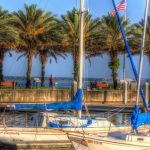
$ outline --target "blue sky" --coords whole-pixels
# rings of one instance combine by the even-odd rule
[[[54,14],[57,14],[59,18],[61,14],[65,14],[67,10],[70,10],[75,7],[79,8],[79,0],[0,0],[0,5],[5,9],[9,10],[10,12],[15,11],[19,9],[24,9],[24,5],[25,3],[29,5],[32,4],[37,4],[38,7],[41,8],[46,11],[50,11]],[[58,59],[57,65],[54,61],[51,65],[49,62],[46,65],[46,76],[49,76],[51,73],[58,77],[71,77],[72,75],[73,69],[72,59],[70,55],[66,60]],[[4,74],[6,75],[25,76],[26,72],[27,63],[25,58],[23,58],[18,61],[16,61],[18,56],[20,55],[13,53],[13,57],[11,59],[7,54],[4,63]],[[94,59],[92,59],[92,63],[91,66],[87,63],[85,63],[88,67],[87,71],[86,71],[89,77],[111,77],[111,73],[107,66],[109,59],[109,57],[105,55],[103,58],[97,57]],[[110,0],[85,0],[85,8],[90,11],[94,18],[95,17],[100,17],[107,14],[109,11],[110,13],[113,8],[112,1]],[[132,23],[140,21],[142,17],[143,19],[144,14],[145,4],[146,0],[126,0],[127,2],[127,17],[131,19]],[[32,76],[39,76],[40,74],[40,64],[38,59],[34,59],[33,61],[33,65]],[[146,58],[144,63],[147,68],[147,75],[143,77],[147,77],[150,72],[149,68],[148,59]],[[122,75],[122,64],[118,72],[118,73],[121,78]],[[131,72],[128,68],[127,73],[128,71],[128,76],[130,76]],[[137,58],[135,58],[137,65]],[[116,3],[120,1],[116,0]],[[130,66],[128,62],[126,63]],[[121,15],[123,14],[121,11]]]
[[[4,8],[10,11],[15,11],[19,9],[24,9],[24,7],[23,7],[25,3],[29,5],[31,4],[35,4],[40,8],[41,8],[46,11],[50,11],[54,13],[54,14],[58,14],[60,16],[61,14],[65,14],[67,10],[71,10],[74,7],[79,7],[79,0],[0,0],[0,5]],[[85,8],[91,12],[94,17],[99,17],[103,15],[105,15],[113,9],[112,0],[85,0]],[[143,16],[144,14],[145,4],[146,0],[126,0],[127,2],[127,17],[129,17],[132,21],[136,22],[140,20]],[[120,0],[115,0],[117,4]]]

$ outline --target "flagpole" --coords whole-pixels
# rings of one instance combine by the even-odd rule
[[[123,59],[123,79],[125,83],[126,75],[126,52],[124,50]],[[127,18],[126,15],[126,8],[124,11],[124,20],[125,22]],[[126,0],[125,0],[125,4],[126,2]],[[125,28],[125,30],[126,30],[126,29]]]
[[[127,88],[126,75],[126,47],[124,47],[123,60],[123,101],[125,105],[127,102]],[[126,13],[126,9],[125,7],[124,14],[124,21],[128,20],[127,19]],[[124,1],[126,5],[126,0],[124,0]],[[125,26],[125,30],[126,32],[126,28]]]

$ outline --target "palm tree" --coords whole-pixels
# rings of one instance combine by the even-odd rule
[[[41,86],[44,86],[45,76],[45,65],[48,59],[50,58],[50,62],[51,64],[53,58],[57,63],[57,58],[58,56],[63,58],[64,60],[66,57],[66,55],[64,50],[62,46],[62,35],[60,34],[61,30],[60,25],[58,20],[54,20],[52,17],[52,20],[48,20],[51,21],[51,26],[49,27],[49,31],[44,34],[40,36],[37,46],[37,51],[36,56],[39,56],[41,64]]]
[[[20,38],[20,42],[18,47],[17,47],[22,53],[23,51],[23,55],[20,56],[26,56],[28,61],[28,64],[26,78],[26,87],[30,87],[31,85],[31,81],[30,76],[31,78],[32,60],[34,55],[36,54],[38,45],[41,38],[44,35],[51,30],[51,26],[56,22],[55,16],[51,14],[51,12],[46,13],[41,9],[39,9],[35,6],[37,5],[33,5],[27,6],[25,3],[24,8],[25,6],[25,12],[21,10],[17,11],[19,12],[14,12],[13,14],[15,18],[15,20],[14,24],[17,28],[19,33]]]
[[[119,53],[124,53],[125,49],[125,47],[121,32],[119,27],[117,17],[109,14],[107,16],[103,16],[101,20],[101,25],[100,32],[101,36],[100,37],[100,41],[101,45],[103,45],[101,49],[100,50],[91,52],[88,57],[95,56],[101,51],[101,52],[108,53],[110,57],[110,61],[108,65],[112,72],[113,85],[114,89],[117,89],[118,84],[117,83],[117,71],[120,65],[120,62],[118,56]],[[133,25],[129,26],[130,22],[129,18],[125,21],[122,16],[121,19],[123,26],[126,30],[125,31],[132,50],[134,50],[136,44],[134,43],[135,41],[135,26]],[[138,47],[139,49],[139,44]]]
[[[146,30],[145,46],[145,50],[144,48],[145,53],[149,56],[149,61],[150,59],[150,43],[149,45],[150,41],[150,16],[148,16]],[[144,26],[144,20],[143,19],[137,24],[136,25],[137,29],[141,30],[141,32]],[[141,40],[140,41],[141,43]]]
[[[46,48],[45,46],[45,49],[39,49],[37,53],[37,56],[38,54],[40,59],[41,65],[41,84],[42,88],[44,86],[45,78],[45,65],[48,59],[50,58],[50,62],[51,64],[53,58],[55,61],[56,63],[57,61],[57,56],[62,57],[64,60],[66,57],[66,56],[64,52],[59,49],[58,50],[54,48],[55,49]],[[47,46],[50,47],[52,48],[52,46]]]
[[[62,43],[63,43],[62,47],[70,52],[71,52],[73,58],[74,72],[74,80],[76,81],[78,80],[79,62],[79,11],[76,9],[71,10],[73,11],[69,11],[65,14],[67,15],[62,15],[61,18],[62,19],[60,23],[62,28],[63,39]],[[99,46],[96,42],[99,32],[98,33],[99,23],[99,18],[93,19],[92,20],[92,16],[87,12],[85,12],[84,31],[84,37],[85,49],[87,52],[91,50],[99,48]]]
[[[138,49],[140,49],[142,38],[142,33],[144,25],[144,20],[143,18],[140,22],[135,24],[136,33],[135,36],[136,42],[135,42],[138,46],[137,50]],[[148,16],[146,30],[145,45],[144,51],[146,55],[148,55],[150,59],[150,44],[149,45],[150,41],[150,16]],[[137,52],[134,53],[137,54]]]
[[[3,62],[6,52],[7,52],[11,49],[15,48],[16,43],[17,45],[18,38],[18,34],[17,32],[11,24],[13,20],[12,16],[7,12],[9,11],[3,10],[0,6],[0,81],[3,81]]]

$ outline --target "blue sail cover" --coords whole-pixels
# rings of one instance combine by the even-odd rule
[[[82,108],[82,89],[79,89],[76,94],[73,98],[73,99],[68,102],[59,102],[48,104],[15,104],[15,109],[46,109],[61,110],[81,110]]]
[[[72,127],[70,124],[70,126],[59,124],[52,122],[49,123],[49,127],[56,128],[86,128],[92,124],[92,120],[90,119],[89,119],[86,124],[84,124],[80,126],[76,126],[72,125]]]
[[[141,113],[139,112],[139,108],[136,104],[134,111],[134,112],[131,117],[131,123],[133,130],[135,130],[139,128],[139,127],[143,125],[147,125],[150,124],[150,113]]]

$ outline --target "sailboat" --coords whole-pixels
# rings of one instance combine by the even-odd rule
[[[97,135],[94,135],[87,138],[88,144],[89,149],[92,150],[100,150],[98,149],[105,150],[127,150],[125,149],[132,150],[150,150],[150,114],[148,109],[148,105],[146,104],[144,95],[140,84],[141,80],[142,65],[143,57],[143,52],[145,39],[146,27],[147,18],[148,12],[149,0],[146,0],[145,18],[144,21],[144,27],[143,31],[141,48],[140,55],[139,72],[138,76],[137,74],[132,57],[129,46],[128,45],[121,21],[120,20],[119,15],[117,10],[116,5],[114,0],[112,0],[116,13],[121,31],[123,36],[127,51],[132,65],[135,77],[137,81],[137,90],[136,103],[134,111],[131,117],[131,131],[129,132],[109,132],[107,136],[101,137]],[[139,97],[139,93],[141,93],[147,112],[145,113],[143,113],[139,112],[138,101]],[[144,126],[145,126],[145,130],[143,131],[138,131],[139,128],[139,130]]]
[[[79,69],[79,86],[77,92],[73,98],[68,102],[60,102],[48,104],[15,104],[15,109],[19,110],[20,109],[34,109],[38,110],[42,109],[49,110],[75,110],[77,115],[62,115],[55,113],[50,112],[42,113],[41,112],[41,117],[43,114],[43,118],[45,118],[46,115],[44,114],[47,114],[47,118],[48,118],[46,123],[45,121],[45,125],[44,127],[50,128],[67,132],[79,132],[83,133],[83,131],[88,133],[92,133],[96,132],[98,133],[103,132],[107,132],[110,126],[115,130],[119,130],[120,128],[117,126],[113,125],[110,121],[105,118],[91,118],[90,116],[86,117],[82,117],[82,98],[83,92],[82,88],[83,72],[83,59],[84,39],[83,35],[84,21],[84,0],[80,0],[80,13],[79,11],[80,16],[80,20],[79,45],[80,45],[79,48],[79,64],[80,62]],[[42,119],[42,120],[46,120],[47,119]]]
[[[83,93],[82,86],[83,56],[83,33],[84,5],[84,1],[80,0],[80,7],[81,5],[80,12],[80,49],[79,47],[80,54],[79,85],[78,90],[76,94],[73,98],[73,99],[68,102],[61,102],[49,104],[15,104],[14,107],[15,110],[28,109],[32,110],[35,109],[39,111],[43,110],[47,110],[46,112],[40,112],[32,117],[30,119],[32,126],[27,127],[13,126],[7,126],[7,124],[3,125],[5,126],[0,127],[0,141],[7,142],[12,142],[14,143],[18,141],[28,142],[31,141],[46,141],[44,140],[53,141],[68,140],[68,137],[66,133],[73,133],[77,134],[81,133],[82,136],[85,132],[88,136],[88,134],[95,133],[107,132],[110,126],[110,124],[114,131],[119,130],[120,130],[120,128],[114,125],[108,120],[105,118],[100,118],[82,117],[82,97]],[[64,115],[56,113],[50,112],[48,110],[73,110],[77,112],[77,116],[73,115],[68,115],[66,114]]]

